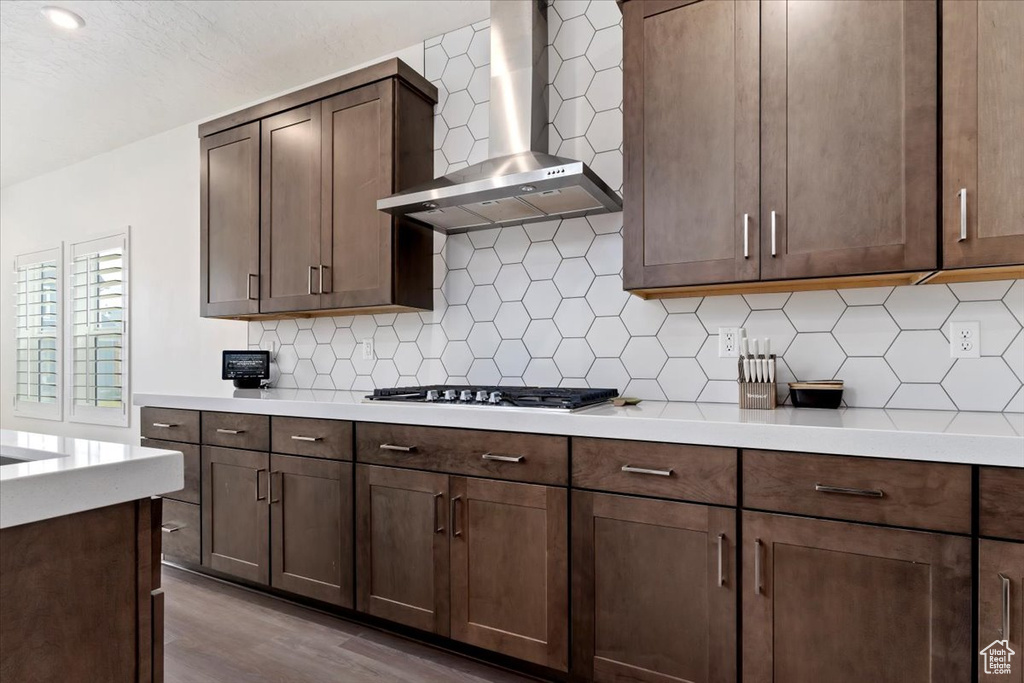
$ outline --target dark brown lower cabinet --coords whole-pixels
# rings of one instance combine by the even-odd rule
[[[269,543],[269,516],[267,500],[269,457],[267,453],[206,446],[202,451],[202,564],[207,567],[251,581],[266,584],[270,582]]]
[[[736,512],[732,509],[579,491],[574,491],[572,507],[573,551],[573,675],[582,681],[627,681],[649,683],[702,682],[728,683],[736,681],[737,619]]]
[[[747,683],[862,683],[869,680],[873,683],[960,683],[971,679],[971,539],[964,537],[769,514],[743,512],[743,680]]]
[[[270,457],[270,491],[271,586],[344,607],[353,607],[352,526],[352,507],[351,503],[352,467],[349,463],[275,454]]]
[[[451,636],[458,640],[563,671],[568,666],[568,612],[567,491],[561,488],[463,477],[451,477]]]
[[[979,652],[998,640],[1008,640],[1008,647],[1017,654],[1010,657],[1010,673],[996,673],[996,666],[986,667],[986,658],[982,657],[978,665],[979,681],[1000,681],[1004,683],[1022,683],[1024,679],[1024,543],[986,540],[982,539],[979,544],[978,583],[978,648]]]
[[[442,635],[449,635],[449,541],[447,525],[447,511],[449,479],[447,475],[375,466],[356,465],[357,587],[357,609],[376,616]]]

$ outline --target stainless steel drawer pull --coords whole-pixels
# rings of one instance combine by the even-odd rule
[[[513,463],[520,463],[524,461],[524,456],[509,456],[490,453],[485,453],[480,457],[484,460],[488,460]]]
[[[743,255],[744,259],[749,258],[749,220],[750,216],[749,213],[744,213],[743,218]]]
[[[314,292],[313,289],[314,272],[318,269],[318,266],[311,265],[307,268],[309,268],[307,284],[308,285],[307,294],[312,295],[320,292]]]
[[[457,516],[457,505],[461,500],[462,496],[454,496],[451,500],[451,505],[449,525],[450,525],[452,537],[458,537],[462,535],[461,529],[458,529],[456,524]]]
[[[385,443],[379,445],[379,449],[383,450],[405,452],[412,452],[416,451],[416,446],[405,446]]]
[[[235,435],[239,435],[244,433],[244,430],[238,430],[221,428],[217,428],[216,432],[220,434]]]
[[[967,238],[967,188],[961,188],[957,194],[960,201],[960,235],[958,241],[965,241]]]
[[[621,472],[652,475],[669,477],[672,476],[673,472],[672,468],[661,470],[663,469],[655,469],[636,467],[627,464],[621,467]]]
[[[296,441],[309,442],[317,442],[322,441],[322,437],[314,437],[298,435],[293,435],[289,438]]]
[[[880,489],[866,489],[852,488],[819,484],[815,484],[815,491],[819,492],[861,496],[865,497],[880,498],[884,497],[884,492]]]
[[[755,539],[754,544],[754,582],[755,594],[760,595],[763,590],[761,559],[763,542],[759,539]]]
[[[249,274],[247,282],[247,298],[250,300],[258,300],[258,275],[254,274]],[[257,295],[253,295],[253,280],[256,279],[257,285]]]
[[[167,533],[172,533],[182,529],[187,525],[180,524],[170,523],[166,523],[161,526],[162,532]]]
[[[771,221],[771,256],[775,258],[777,254],[776,243],[777,221],[777,213],[773,210],[770,215]]]
[[[721,587],[725,586],[724,551],[725,535],[720,533],[717,537],[718,565],[718,586]]]
[[[1001,636],[1003,640],[1010,640],[1010,598],[1011,582],[1008,577],[1000,573],[998,575],[1002,583],[1001,587],[1002,609],[1002,615]]]
[[[156,428],[163,428],[167,429],[177,427],[177,424],[169,423],[153,422],[152,426]]]

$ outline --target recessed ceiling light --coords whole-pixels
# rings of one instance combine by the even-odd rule
[[[71,11],[60,7],[52,6],[46,6],[41,9],[42,14],[48,18],[53,24],[61,28],[71,30],[82,28],[85,24],[84,18]]]

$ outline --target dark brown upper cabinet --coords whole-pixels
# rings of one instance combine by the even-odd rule
[[[376,211],[376,200],[432,178],[433,107],[437,89],[401,61],[393,59],[304,89],[201,125],[202,281],[201,315],[212,317],[256,318],[431,309],[432,305],[432,235],[428,229]]]
[[[1024,88],[1024,4],[1015,0],[946,0],[943,4],[943,122],[943,268],[1011,265],[1024,263]]]
[[[757,2],[713,2],[633,0],[624,6],[626,44],[625,63],[625,201],[624,284],[626,290],[759,279],[758,201],[759,13]]]
[[[201,282],[200,315],[208,317],[249,315],[259,313],[260,233],[260,153],[259,123],[255,122],[202,138],[200,170]]]
[[[862,1],[822,3],[782,0],[761,3],[761,211],[762,279],[788,279],[935,269],[937,265],[937,220],[938,10],[935,1],[866,2]]]

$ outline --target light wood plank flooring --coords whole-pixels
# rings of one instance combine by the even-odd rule
[[[166,594],[165,643],[165,678],[167,683],[385,683],[526,683],[532,680],[412,641],[165,565],[163,569],[163,586]]]

